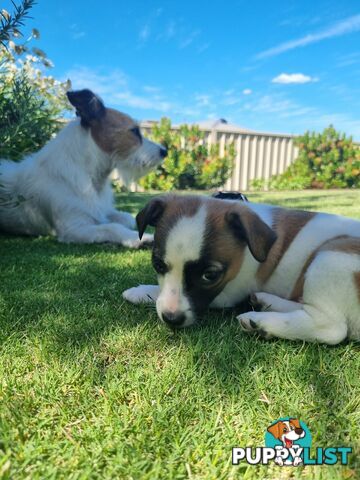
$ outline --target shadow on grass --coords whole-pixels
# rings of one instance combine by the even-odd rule
[[[13,335],[35,335],[45,336],[63,347],[81,346],[94,341],[119,323],[124,316],[123,309],[127,312],[125,324],[127,328],[135,328],[141,321],[141,315],[129,315],[129,308],[121,297],[121,293],[124,289],[137,284],[140,277],[146,278],[149,283],[155,282],[155,276],[151,269],[144,270],[144,262],[150,264],[150,255],[149,251],[133,252],[120,247],[97,245],[62,245],[51,239],[39,239],[2,237],[0,244],[2,267],[0,273],[0,280],[2,287],[0,291],[0,343],[4,343]]]

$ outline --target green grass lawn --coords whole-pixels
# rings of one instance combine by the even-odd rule
[[[135,252],[112,246],[88,246],[62,245],[50,238],[0,238],[0,478],[19,479],[275,479],[295,478],[320,479],[360,478],[360,345],[354,343],[331,347],[278,340],[268,342],[241,332],[233,312],[215,311],[208,315],[203,326],[175,333],[160,324],[153,308],[132,306],[122,300],[121,291],[139,283],[155,282],[148,251]],[[352,446],[354,450],[348,466],[290,467],[231,465],[231,446],[263,446],[266,427],[279,417],[289,415],[301,418],[312,431],[314,446]],[[360,218],[360,191],[309,192],[249,194],[250,200],[338,213]],[[117,205],[134,213],[151,197],[146,194],[120,194]]]

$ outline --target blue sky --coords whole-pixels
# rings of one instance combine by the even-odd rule
[[[221,117],[246,128],[262,131],[300,133],[307,129],[319,130],[331,123],[360,141],[360,1],[356,0],[342,2],[329,0],[247,1],[150,1],[40,0],[32,12],[33,18],[26,23],[28,27],[37,27],[42,35],[36,44],[46,52],[55,65],[52,74],[59,79],[71,78],[74,88],[91,88],[102,96],[106,103],[141,119],[156,119],[167,115],[175,122],[192,122]]]

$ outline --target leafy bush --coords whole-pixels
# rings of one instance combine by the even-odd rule
[[[209,148],[203,141],[203,134],[197,126],[182,125],[178,130],[171,130],[171,121],[166,118],[162,118],[159,124],[154,125],[150,136],[153,140],[165,146],[168,150],[168,154],[165,160],[156,170],[140,180],[140,184],[146,189],[165,190],[182,189],[206,189],[219,187],[225,183],[231,172],[235,151],[232,145],[226,147],[224,155],[220,157],[219,145],[214,145]]]
[[[15,44],[12,38],[22,37],[18,27],[23,25],[23,19],[28,17],[28,13],[34,2],[33,0],[23,0],[19,7],[14,4],[15,13],[12,15],[3,9],[0,13],[0,158],[6,158],[17,160],[26,154],[33,152],[41,148],[59,128],[59,116],[68,106],[66,99],[65,92],[69,87],[69,82],[58,82],[52,77],[44,74],[44,69],[52,66],[45,53],[38,48],[28,46],[31,40],[40,38],[39,30],[33,29],[32,34],[25,42]]]
[[[32,83],[23,71],[16,76],[10,84],[3,80],[5,79],[0,77],[0,158],[6,158],[15,160],[19,160],[26,154],[36,151],[42,147],[60,127],[58,120],[59,109],[49,103],[37,88],[36,89]]]
[[[12,41],[12,37],[19,37],[23,35],[21,33],[18,28],[24,25],[24,19],[29,17],[29,13],[30,9],[34,6],[36,0],[22,0],[21,5],[17,5],[12,1],[14,9],[14,13],[10,14],[7,10],[3,9],[0,12],[0,43],[3,47],[7,47],[7,44]]]
[[[360,187],[360,148],[354,144],[351,137],[346,137],[346,135],[337,131],[331,125],[321,133],[308,132],[296,139],[295,143],[299,148],[299,156],[291,166],[282,174],[278,176],[274,176],[267,182],[263,180],[254,181],[252,185],[255,189],[267,188],[277,190],[319,188],[356,188]]]

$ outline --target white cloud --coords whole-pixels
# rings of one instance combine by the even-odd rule
[[[120,70],[114,70],[110,72],[104,73],[96,71],[84,66],[77,66],[67,72],[66,77],[70,79],[72,83],[72,88],[77,89],[88,88],[102,96],[111,96],[112,92],[124,89],[127,85],[128,81],[127,76]]]
[[[238,97],[230,95],[226,95],[225,93],[225,97],[222,103],[222,104],[226,106],[230,106],[238,104],[240,101],[240,99]]]
[[[76,40],[77,40],[84,37],[86,34],[85,32],[81,31],[74,33],[72,36],[73,39]]]
[[[197,36],[199,36],[200,32],[200,30],[195,30],[191,32],[180,42],[179,47],[181,49],[183,49],[191,45]]]
[[[347,54],[340,58],[336,66],[340,68],[345,67],[351,66],[356,64],[360,63],[360,52],[352,52],[354,53]]]
[[[129,90],[125,90],[125,91],[113,94],[112,98],[112,102],[115,104],[120,105],[147,110],[153,110],[163,112],[168,112],[172,107],[171,103],[166,101],[134,94]]]
[[[71,25],[70,24],[71,35],[72,39],[77,40],[84,37],[86,34],[86,32],[81,30],[77,24],[75,23]]]
[[[278,55],[289,50],[301,47],[327,39],[340,36],[358,31],[360,30],[360,14],[358,14],[347,18],[334,24],[326,29],[315,33],[311,33],[300,38],[285,42],[276,46],[259,53],[255,58],[260,59]]]
[[[176,32],[176,24],[174,21],[170,21],[169,24],[168,24],[164,34],[167,40],[175,36]]]
[[[281,95],[263,95],[249,102],[244,105],[243,110],[250,112],[253,114],[269,114],[271,115],[276,114],[280,118],[298,117],[304,115],[308,115],[314,112],[314,107],[305,107]]]
[[[65,77],[71,80],[73,89],[79,89],[88,88],[101,96],[104,100],[106,104],[123,109],[127,107],[143,110],[155,111],[168,114],[170,117],[174,115],[180,115],[185,119],[188,117],[199,117],[209,98],[205,95],[198,95],[198,104],[194,105],[193,99],[188,104],[185,102],[178,102],[172,99],[168,99],[165,95],[160,94],[161,90],[157,87],[146,85],[140,86],[132,78],[131,80],[120,70],[105,71],[101,70],[93,70],[84,66],[78,66],[68,71]]]
[[[272,83],[285,84],[303,84],[311,82],[314,82],[318,80],[317,78],[302,74],[303,73],[298,73],[290,74],[282,73],[276,77],[272,79]]]
[[[196,96],[195,94],[196,105],[202,107],[204,107],[209,106],[210,102],[210,96],[205,94],[197,94]]]
[[[158,93],[162,90],[160,88],[155,86],[149,85],[145,85],[142,87],[144,91],[151,93]]]
[[[201,54],[202,53],[208,49],[210,45],[210,43],[205,43],[201,45],[197,48],[197,53]]]
[[[142,42],[146,42],[148,39],[150,35],[150,28],[148,24],[145,24],[140,30],[139,34],[139,38]]]
[[[245,95],[249,95],[252,94],[252,90],[248,88],[245,89],[241,92]]]
[[[103,96],[106,102],[118,106],[128,106],[141,109],[150,109],[158,111],[165,112],[171,108],[171,104],[161,98],[154,98],[155,90],[149,91],[149,86],[142,87],[150,95],[140,95],[136,94],[130,89],[128,77],[121,70],[115,70],[108,72],[94,71],[84,66],[80,66],[68,71],[66,77],[70,79],[72,83],[72,88],[77,89],[88,88],[101,96]]]

